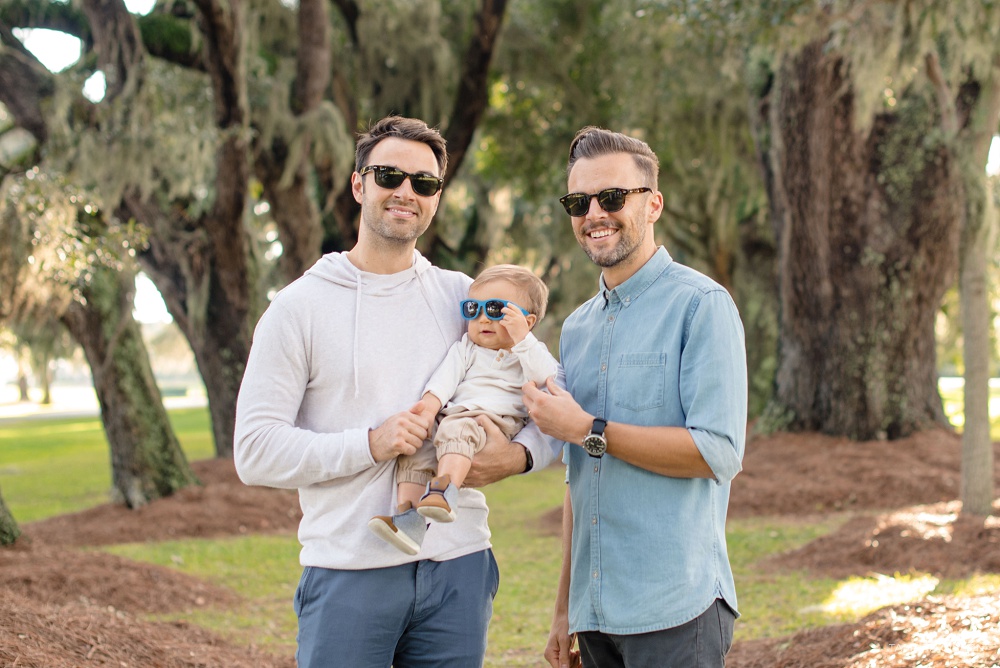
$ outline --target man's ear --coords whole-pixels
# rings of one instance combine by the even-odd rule
[[[649,202],[650,206],[648,223],[652,223],[659,219],[662,213],[664,205],[663,196],[660,191],[655,191]]]
[[[357,172],[353,172],[351,178],[352,192],[356,201],[361,204],[363,200],[363,178]]]

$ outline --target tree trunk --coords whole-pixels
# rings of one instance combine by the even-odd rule
[[[26,373],[19,364],[17,380],[19,392],[19,402],[25,402],[30,401],[29,384]]]
[[[991,515],[994,492],[994,469],[989,414],[989,381],[990,355],[989,321],[990,311],[986,286],[986,255],[983,235],[970,234],[964,239],[960,277],[960,296],[963,333],[964,381],[964,423],[962,437],[961,497],[963,513],[978,515]]]
[[[256,268],[251,261],[246,223],[250,170],[249,123],[245,45],[246,7],[242,1],[196,0],[200,27],[205,39],[205,62],[212,85],[215,125],[221,138],[215,153],[214,199],[210,209],[197,219],[190,218],[184,206],[173,202],[161,205],[135,187],[124,193],[116,213],[123,220],[136,219],[153,231],[147,249],[138,255],[138,261],[159,290],[173,318],[189,342],[205,384],[217,456],[232,458],[236,401],[250,346],[250,334],[257,311],[250,286],[255,286]]]
[[[987,283],[987,255],[995,248],[996,212],[989,189],[985,170],[990,144],[1000,116],[1000,57],[997,57],[991,74],[974,87],[978,94],[965,138],[968,142],[957,142],[958,146],[965,147],[968,159],[965,163],[965,207],[962,227],[959,286],[963,336],[964,386],[964,423],[962,437],[961,501],[963,514],[991,515],[994,495],[994,460],[990,429],[989,405],[990,349],[990,310]]]
[[[136,218],[155,230],[149,241],[149,247],[137,256],[140,265],[157,287],[170,313],[191,347],[201,377],[205,385],[217,457],[232,458],[236,401],[250,347],[250,313],[257,313],[251,305],[245,233],[233,230],[228,245],[213,245],[205,234],[185,229],[182,220],[167,220],[160,209],[133,191],[124,197],[118,215],[124,219]],[[230,280],[224,280],[222,275],[228,266]],[[242,264],[242,269],[231,269]]]
[[[961,211],[961,178],[947,149],[932,140],[938,122],[931,102],[918,90],[901,91],[897,105],[860,124],[857,119],[849,61],[818,41],[785,58],[759,102],[756,135],[763,162],[778,249],[780,316],[779,354],[775,396],[767,415],[770,428],[819,431],[859,439],[898,438],[945,419],[937,386],[934,321],[942,295],[955,278]]]
[[[489,95],[489,69],[496,47],[507,6],[507,0],[481,0],[472,35],[464,57],[458,88],[445,135],[449,152],[449,162],[445,180],[449,183],[459,169],[481,119],[488,105]]]
[[[95,264],[90,282],[83,290],[86,306],[74,301],[62,319],[73,336],[83,348],[91,368],[105,432],[110,446],[113,488],[118,501],[134,509],[197,482],[172,429],[151,369],[139,326],[133,318],[134,274]]]
[[[41,359],[37,361],[37,367],[35,371],[40,383],[42,392],[42,396],[39,403],[44,406],[48,406],[52,404],[52,396],[51,392],[54,373],[52,365],[52,355],[47,351]]]
[[[0,493],[0,545],[8,545],[13,544],[20,535],[21,531],[5,503]]]

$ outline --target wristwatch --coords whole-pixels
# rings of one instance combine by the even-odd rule
[[[604,435],[604,431],[607,424],[605,420],[598,418],[594,420],[591,432],[583,440],[582,445],[589,455],[596,458],[602,457],[605,453],[607,449],[607,441]]]

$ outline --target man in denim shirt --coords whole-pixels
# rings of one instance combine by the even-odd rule
[[[654,240],[653,226],[663,210],[663,195],[657,190],[658,158],[643,141],[590,126],[580,131],[571,145],[568,172],[569,195],[562,198],[580,246],[602,270],[598,294],[575,311],[563,325],[560,348],[566,390],[550,380],[545,392],[529,383],[523,390],[530,415],[542,431],[565,442],[564,455],[569,485],[564,506],[564,556],[551,633],[544,655],[554,668],[582,663],[589,667],[717,668],[724,665],[738,614],[735,587],[727,553],[725,527],[731,480],[741,469],[746,433],[747,383],[743,327],[729,292],[707,277],[676,262]],[[574,635],[581,645],[579,654],[573,649]]]

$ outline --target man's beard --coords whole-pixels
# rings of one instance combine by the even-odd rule
[[[429,228],[430,221],[422,221],[415,219],[411,224],[394,223],[389,220],[387,216],[380,213],[369,217],[363,217],[362,224],[369,228],[377,238],[388,244],[408,244],[421,236]]]
[[[618,241],[611,249],[597,253],[588,243],[589,238],[584,232],[578,241],[592,262],[603,268],[614,267],[630,257],[642,243],[646,232],[645,227],[634,223],[634,220],[616,228],[619,236]]]

